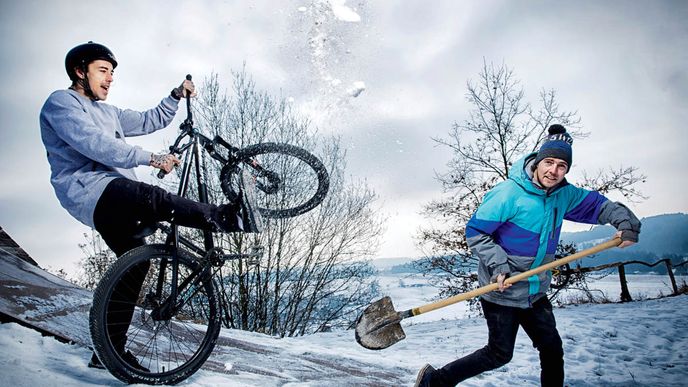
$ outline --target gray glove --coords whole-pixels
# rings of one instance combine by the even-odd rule
[[[599,224],[604,224],[608,223],[614,226],[617,230],[622,232],[621,237],[622,241],[627,241],[638,242],[641,227],[641,223],[631,210],[621,203],[608,201],[609,202],[604,203],[598,219]]]

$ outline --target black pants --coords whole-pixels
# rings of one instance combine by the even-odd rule
[[[556,328],[556,323],[552,310],[552,306],[546,296],[533,304],[531,308],[524,309],[498,305],[481,299],[481,303],[489,331],[489,337],[487,346],[471,354],[446,365],[433,373],[431,384],[435,386],[454,386],[464,380],[490,370],[498,368],[506,364],[512,359],[515,342],[519,326],[523,328],[532,341],[534,346],[539,352],[541,368],[541,385],[545,387],[555,386],[560,387],[564,384],[564,366],[562,341]]]
[[[239,232],[238,204],[233,204],[218,206],[196,202],[170,193],[161,188],[123,178],[119,178],[110,182],[99,199],[94,212],[94,221],[95,227],[107,245],[118,257],[130,250],[145,244],[144,236],[148,227],[160,221],[167,221],[183,226],[209,230],[221,229],[225,231],[235,230]],[[134,268],[125,275],[114,291],[111,302],[108,306],[108,312],[112,323],[109,334],[117,350],[123,352],[126,341],[126,333],[131,322],[135,304],[149,268],[147,261]]]

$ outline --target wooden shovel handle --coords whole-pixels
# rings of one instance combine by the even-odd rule
[[[621,243],[621,239],[617,237],[613,239],[571,255],[551,262],[533,269],[517,274],[508,278],[504,282],[507,284],[512,284],[526,279],[529,277],[565,264],[570,262],[602,251],[617,246]],[[438,301],[415,308],[411,310],[412,315],[414,316],[431,311],[453,304],[485,294],[498,289],[499,285],[495,282],[468,292],[459,294],[443,300]]]

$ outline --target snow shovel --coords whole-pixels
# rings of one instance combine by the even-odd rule
[[[387,296],[369,305],[358,318],[355,329],[356,341],[365,348],[373,350],[378,350],[386,348],[402,340],[406,337],[400,323],[402,319],[412,317],[479,296],[498,289],[500,285],[492,283],[471,291],[453,296],[449,298],[400,312],[395,311],[390,297]],[[617,246],[621,243],[621,238],[616,238],[538,267],[515,275],[508,278],[503,282],[507,284],[512,284],[526,279],[531,276],[557,267],[592,254]]]

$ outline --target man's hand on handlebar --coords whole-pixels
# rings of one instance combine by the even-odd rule
[[[173,154],[151,154],[150,164],[149,165],[162,171],[166,174],[172,171],[174,167],[180,165],[181,161]]]
[[[172,97],[178,100],[182,98],[186,98],[190,94],[191,97],[195,97],[197,94],[195,91],[195,86],[192,80],[185,79],[179,87],[173,89],[171,93]]]

